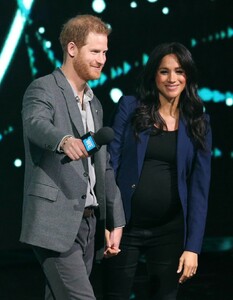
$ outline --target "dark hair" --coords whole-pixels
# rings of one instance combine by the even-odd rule
[[[171,43],[164,43],[157,46],[150,55],[146,65],[141,73],[139,83],[137,90],[137,94],[140,102],[140,106],[136,110],[132,120],[132,124],[134,128],[136,136],[142,131],[156,124],[160,130],[167,127],[164,121],[161,117],[158,111],[160,107],[159,94],[155,82],[155,75],[164,56],[171,54],[175,54],[179,62],[186,75],[187,80],[185,89],[180,96],[179,105],[180,114],[187,122],[188,133],[194,140],[198,147],[205,149],[205,145],[204,141],[206,132],[206,123],[203,112],[204,108],[203,104],[197,93],[197,70],[191,54],[185,46],[176,42]]]

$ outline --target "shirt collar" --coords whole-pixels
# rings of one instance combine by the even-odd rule
[[[84,102],[91,101],[93,99],[94,95],[93,91],[92,90],[88,84],[87,82],[85,87],[84,94]],[[69,80],[66,78],[70,85],[73,91],[74,95],[74,96],[78,101],[79,99],[79,98],[76,92],[73,88]],[[61,69],[60,69],[64,76],[65,76]]]
[[[94,95],[92,90],[86,82],[86,84],[84,92],[83,101],[85,103],[90,102],[93,98]],[[74,93],[74,95],[77,101],[79,101],[79,98],[76,92],[73,88],[71,85],[71,87]]]
[[[87,101],[91,101],[93,99],[94,95],[92,90],[88,84],[87,82],[86,85],[85,89],[84,94],[86,97],[83,98],[86,98],[87,96]]]

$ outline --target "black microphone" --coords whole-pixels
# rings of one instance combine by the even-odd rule
[[[102,145],[105,145],[112,141],[114,137],[114,132],[112,128],[108,127],[102,127],[95,133],[91,132],[91,131],[82,136],[81,139],[85,147],[85,148],[89,155],[94,153],[100,149]]]

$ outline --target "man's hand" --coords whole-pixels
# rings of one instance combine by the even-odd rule
[[[120,242],[122,235],[123,228],[121,227],[117,228],[115,228],[111,231],[105,230],[106,246],[104,254],[104,257],[107,258],[114,256],[115,256],[121,251],[119,248]]]
[[[66,139],[61,147],[65,154],[72,160],[79,160],[79,159],[88,157],[88,154],[85,148],[81,139],[79,139],[75,138],[71,136]]]
[[[179,279],[179,283],[183,283],[188,279],[192,278],[196,273],[198,265],[198,254],[195,253],[190,251],[184,251],[181,257],[180,256],[179,264],[178,268],[177,273],[181,273],[182,269],[184,271]]]

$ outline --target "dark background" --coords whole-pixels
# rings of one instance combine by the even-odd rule
[[[57,60],[62,61],[62,54],[58,40],[61,26],[67,19],[80,13],[86,13],[95,14],[111,25],[113,30],[109,40],[109,46],[108,59],[103,73],[108,77],[104,83],[93,88],[95,93],[103,105],[105,116],[104,121],[107,126],[115,106],[108,94],[113,87],[119,88],[125,94],[133,93],[135,89],[135,81],[143,63],[143,54],[149,54],[158,43],[170,41],[177,41],[182,43],[190,49],[197,64],[199,72],[199,88],[207,87],[212,91],[226,92],[233,93],[233,36],[218,37],[219,34],[233,28],[233,0],[160,0],[154,3],[143,0],[136,0],[137,8],[131,8],[128,0],[106,0],[106,9],[100,14],[95,13],[92,8],[92,1],[82,0],[78,1],[66,0],[36,0],[33,5],[30,15],[30,22],[26,25],[10,65],[0,85],[0,133],[2,137],[0,144],[1,153],[0,158],[0,250],[9,250],[24,249],[25,246],[18,242],[21,224],[21,218],[24,163],[24,154],[22,136],[21,113],[21,104],[24,91],[33,78],[44,75],[52,71],[56,67],[48,58],[46,53],[36,38],[36,32],[41,25],[45,28],[44,39],[51,41],[52,45],[50,49]],[[233,106],[227,106],[225,101],[216,102],[204,99],[206,110],[210,115],[213,133],[212,179],[210,193],[209,208],[204,249],[227,247],[233,247],[233,150],[233,123],[232,118]],[[0,37],[0,51],[2,48],[17,8],[17,1],[1,0]],[[33,49],[37,73],[33,76],[28,53],[28,45]],[[115,78],[110,73],[120,67],[122,71],[124,61],[132,67]],[[16,158],[22,159],[22,166],[17,168],[13,165]],[[162,9],[166,5],[170,10],[168,15],[162,14]],[[217,158],[214,149],[220,149],[222,154]],[[197,45],[192,47],[192,39],[197,40]],[[12,133],[8,128],[13,128]],[[25,42],[28,37],[29,43]]]

